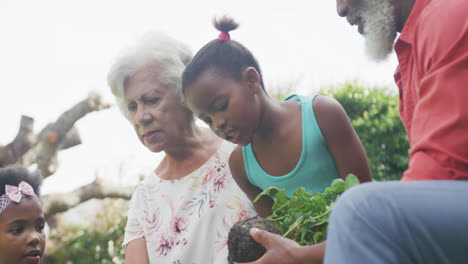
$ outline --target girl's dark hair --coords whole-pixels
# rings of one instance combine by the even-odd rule
[[[193,83],[205,70],[213,68],[223,74],[230,76],[239,81],[242,79],[242,72],[248,67],[254,67],[260,75],[260,78],[262,89],[265,90],[261,71],[258,62],[249,50],[244,46],[238,42],[233,40],[224,40],[216,39],[211,41],[201,48],[186,67],[183,73],[182,78],[183,93],[186,94],[186,91],[189,85]],[[222,18],[218,19],[214,18],[213,23],[215,28],[222,32],[227,33],[237,28],[240,25],[232,19],[224,15]]]
[[[31,185],[34,190],[35,194],[39,197],[40,193],[40,187],[42,183],[42,178],[39,171],[31,172],[24,167],[17,165],[13,165],[15,166],[11,166],[0,168],[0,196],[5,194],[5,184],[16,186],[18,186],[21,181],[24,181]]]

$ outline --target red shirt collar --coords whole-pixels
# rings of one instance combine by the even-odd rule
[[[412,43],[413,41],[414,34],[413,33],[418,23],[420,16],[423,16],[424,9],[430,4],[432,0],[416,0],[410,13],[407,20],[406,21],[402,31],[399,37],[399,40],[409,43]]]

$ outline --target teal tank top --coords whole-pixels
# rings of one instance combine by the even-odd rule
[[[249,181],[254,185],[264,190],[272,186],[276,186],[277,188],[286,190],[286,194],[291,197],[295,190],[300,187],[304,187],[307,192],[311,193],[323,192],[326,187],[330,186],[334,179],[339,178],[339,174],[333,157],[329,151],[328,146],[316,121],[314,112],[311,104],[317,95],[311,97],[292,94],[284,100],[298,100],[301,106],[302,118],[302,153],[299,161],[295,168],[287,174],[282,176],[271,176],[261,168],[257,160],[250,144],[242,148],[244,164]],[[281,153],[277,153],[274,155],[281,155]]]

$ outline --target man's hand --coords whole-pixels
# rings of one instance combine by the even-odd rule
[[[254,240],[263,245],[266,249],[266,253],[259,259],[253,262],[243,263],[244,264],[287,264],[310,263],[321,263],[321,259],[323,258],[323,253],[324,246],[313,246],[303,247],[294,241],[285,237],[255,228],[251,228],[250,234]],[[322,257],[319,257],[320,261],[314,262],[314,251],[317,251]],[[233,262],[239,264],[241,263]]]

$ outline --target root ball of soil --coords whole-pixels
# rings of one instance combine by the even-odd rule
[[[228,262],[231,264],[235,261],[238,262],[248,262],[256,260],[260,258],[267,251],[262,245],[257,242],[250,236],[249,232],[252,227],[268,231],[273,233],[280,234],[279,230],[275,226],[273,223],[258,216],[242,220],[233,225],[228,235]]]

